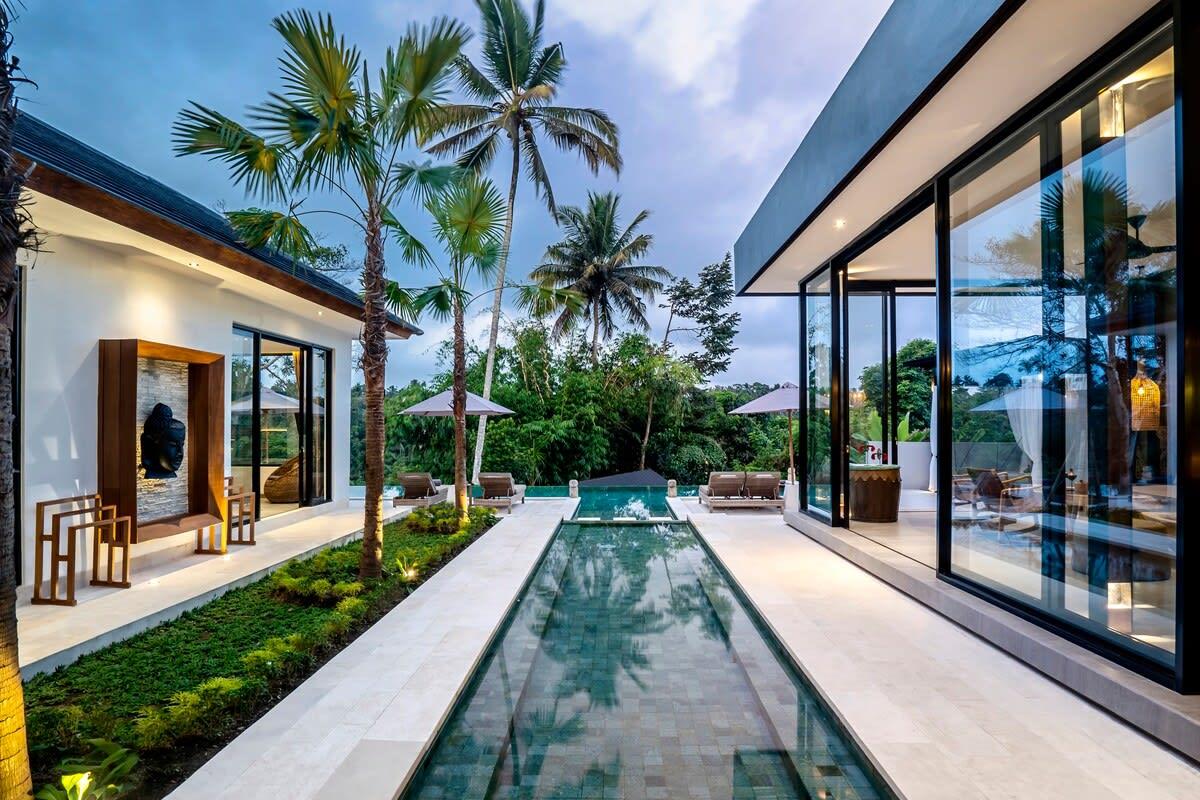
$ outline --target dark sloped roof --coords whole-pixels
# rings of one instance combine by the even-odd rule
[[[31,160],[120,199],[224,246],[251,256],[266,265],[338,299],[360,305],[361,299],[355,291],[324,274],[263,248],[251,249],[241,243],[224,217],[211,209],[156,180],[124,164],[26,113],[19,116],[14,136],[14,146],[17,152]],[[389,314],[391,322],[417,334],[423,333],[420,329]]]
[[[645,469],[637,471],[623,473],[580,481],[580,486],[666,486],[668,480],[654,470]]]

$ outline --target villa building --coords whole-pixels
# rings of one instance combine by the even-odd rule
[[[219,214],[28,115],[21,116],[14,145],[29,174],[34,222],[45,236],[44,251],[29,260],[19,298],[16,355],[19,583],[28,592],[34,579],[38,503],[96,493],[132,521],[132,553],[175,549],[191,553],[198,530],[224,517],[225,479],[257,495],[253,512],[261,521],[259,532],[347,503],[349,471],[351,348],[360,330],[361,302],[356,293],[326,275],[240,244]],[[160,403],[170,409],[176,431],[175,463],[149,469],[147,420]],[[93,537],[79,533],[75,572],[86,572]],[[405,339],[419,330],[392,317],[390,334]]]
[[[1174,693],[1200,692],[1200,551],[1186,547],[1187,513],[1200,509],[1200,309],[1183,265],[1200,244],[1184,199],[1200,195],[1200,159],[1188,160],[1200,131],[1200,7],[1180,0],[895,0],[738,240],[735,251],[738,294],[798,296],[801,359],[800,508],[788,522],[1102,705],[1163,736],[1120,687],[1153,681]]]

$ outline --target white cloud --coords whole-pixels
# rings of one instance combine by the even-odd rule
[[[761,0],[614,0],[603,2],[592,0],[559,0],[554,9],[600,36],[625,39],[637,60],[659,72],[674,90],[693,90],[703,105],[717,105],[730,97],[737,84],[739,60],[738,52],[748,19]]]

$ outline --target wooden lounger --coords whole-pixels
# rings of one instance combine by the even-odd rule
[[[472,499],[472,504],[484,507],[506,509],[511,515],[512,507],[517,502],[524,503],[526,486],[515,483],[511,473],[480,473],[479,481],[483,491],[482,497]]]
[[[393,498],[393,507],[427,507],[447,501],[448,497],[449,487],[444,485],[438,485],[427,471],[426,473],[404,473],[399,476],[398,481],[404,493]]]
[[[762,508],[784,510],[784,499],[780,491],[780,474],[772,472],[733,473],[710,473],[709,485],[700,487],[700,502],[708,506],[710,510],[725,509],[758,509]],[[735,485],[739,479],[741,483],[740,490],[735,490]]]

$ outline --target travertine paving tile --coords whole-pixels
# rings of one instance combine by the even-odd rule
[[[929,799],[1064,797],[1113,798],[1200,798],[1200,771],[1191,763],[794,530],[777,518],[693,515],[694,525],[880,768],[910,800]]]

